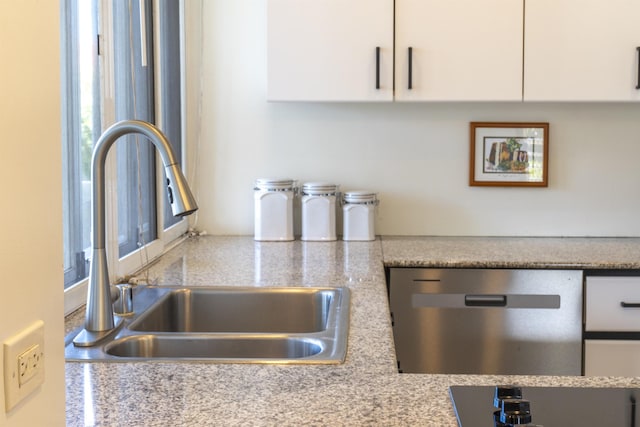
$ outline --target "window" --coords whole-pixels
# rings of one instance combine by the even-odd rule
[[[154,95],[154,75],[151,25],[152,19],[149,0],[133,1],[112,1],[113,43],[113,94],[113,103],[115,110],[115,121],[137,118],[155,124]],[[143,137],[136,135],[126,135],[117,142],[117,190],[126,194],[118,199],[118,235],[119,257],[123,257],[156,238],[155,189],[155,150]]]
[[[63,115],[63,161],[65,304],[67,313],[85,301],[91,242],[90,238],[91,204],[91,158],[93,146],[105,128],[119,120],[138,119],[155,123],[169,138],[178,157],[182,159],[182,107],[181,2],[162,0],[63,0],[61,4],[62,22],[61,36],[63,49],[62,71]],[[112,279],[132,273],[163,252],[165,244],[186,231],[186,220],[171,215],[163,185],[155,187],[164,169],[156,166],[156,156],[152,145],[143,136],[129,135],[119,139],[112,149],[107,170],[107,248]]]

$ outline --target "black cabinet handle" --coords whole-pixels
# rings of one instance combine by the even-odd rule
[[[465,306],[476,307],[504,307],[507,303],[507,299],[506,295],[486,295],[465,295]]]
[[[408,89],[412,91],[412,47],[408,47]]]
[[[621,307],[626,308],[640,308],[640,303],[628,303],[623,301],[620,303]]]
[[[637,47],[636,49],[638,53],[638,76],[636,88],[638,91],[640,88],[640,47]]]
[[[376,89],[379,90],[380,88],[380,46],[376,47]]]

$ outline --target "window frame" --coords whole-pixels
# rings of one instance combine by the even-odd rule
[[[164,168],[160,159],[156,155],[156,218],[157,238],[144,246],[120,258],[118,244],[118,233],[116,161],[116,146],[114,146],[108,156],[106,168],[106,185],[107,255],[111,281],[133,274],[163,254],[184,239],[189,227],[189,218],[185,217],[165,229],[165,201]],[[110,41],[113,26],[110,1],[98,0],[101,16],[98,29],[100,44],[101,99],[103,131],[109,125],[115,122],[115,110],[113,100],[113,86],[114,66],[109,59],[114,57]],[[180,75],[181,159],[181,165],[186,174],[188,170],[187,165],[188,149],[186,141],[186,83],[185,74],[186,68],[185,17],[185,0],[179,0],[179,49]],[[159,0],[152,0],[153,10],[154,74],[155,108],[156,126],[163,129],[163,101],[160,89],[164,78],[160,65],[162,52],[160,48],[160,27]],[[86,303],[88,277],[65,289],[65,315],[74,311]]]

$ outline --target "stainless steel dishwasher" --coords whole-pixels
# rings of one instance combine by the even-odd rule
[[[581,375],[582,359],[582,298],[583,278],[582,271],[572,270],[435,269],[424,268],[390,268],[389,293],[395,345],[399,371],[407,373],[553,375]]]

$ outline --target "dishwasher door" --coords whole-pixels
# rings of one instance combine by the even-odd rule
[[[443,374],[575,375],[581,375],[582,357],[582,270],[527,270],[392,268],[390,272],[390,304],[399,372]]]

